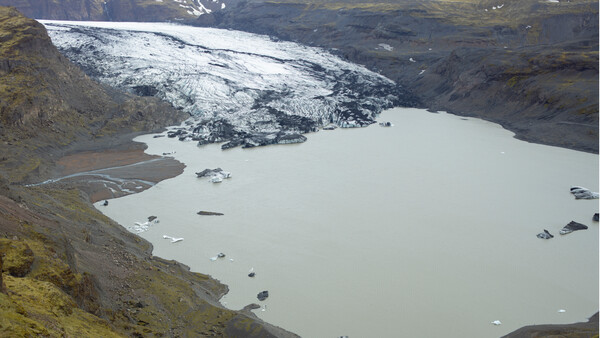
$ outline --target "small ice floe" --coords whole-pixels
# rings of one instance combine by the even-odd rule
[[[593,192],[586,188],[578,186],[574,186],[570,188],[570,192],[574,195],[576,199],[597,199],[600,197],[599,196],[598,192]]]
[[[207,177],[209,177],[209,181],[213,183],[220,183],[225,179],[231,178],[231,173],[226,171],[224,171],[220,168],[216,168],[214,169],[206,169],[200,172],[197,172],[196,174],[198,178]]]
[[[173,243],[179,242],[184,240],[184,238],[177,238],[166,235],[163,235],[163,238],[166,239],[170,239],[172,244]]]
[[[229,259],[230,262],[234,262],[234,259],[232,258]]]
[[[225,254],[221,252],[222,253],[219,253],[215,256],[210,258],[211,261],[215,261],[219,258],[224,258],[226,255]]]
[[[528,25],[524,28],[526,29],[530,29],[533,27],[530,25]]]
[[[497,9],[502,9],[500,8],[504,7],[504,4],[497,6]]]
[[[382,127],[391,127],[394,125],[390,122],[381,122],[378,124]]]
[[[501,325],[502,324],[501,321],[497,320],[494,321],[490,323],[493,323],[491,324],[497,325]]]
[[[410,59],[409,57],[409,61],[414,63],[417,61],[415,60],[411,57]]]
[[[496,10],[497,9],[494,5],[492,8],[492,10]]]
[[[484,9],[485,12],[488,12],[488,9]]]
[[[558,313],[564,313],[567,311],[564,309],[560,309],[559,308]]]
[[[541,239],[550,239],[554,237],[553,235],[548,232],[548,230],[544,229],[542,233],[537,234],[537,237]]]
[[[251,268],[249,272],[248,277],[255,277],[255,275],[254,268]]]
[[[547,0],[548,2],[555,3],[559,3],[559,0]]]
[[[426,70],[424,69],[420,71],[418,75],[422,75]]]
[[[264,305],[263,306],[261,310],[263,312],[267,311],[266,310],[267,305],[266,304]]]
[[[324,127],[323,126],[323,130],[335,130],[337,127],[338,126],[334,124],[330,124],[328,125]]]
[[[134,225],[128,228],[131,231],[137,234],[147,231],[148,231],[152,223],[158,223],[158,219],[153,218],[152,220],[155,222],[148,221],[144,222],[134,222]]]
[[[108,206],[109,203],[108,200],[105,200],[103,204],[103,206]]]
[[[588,229],[588,226],[572,221],[569,223],[560,230],[559,233],[562,235],[568,234],[574,231]]]

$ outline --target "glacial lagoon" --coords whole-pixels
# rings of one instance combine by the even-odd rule
[[[307,134],[307,143],[222,151],[217,144],[198,147],[195,143],[144,135],[135,140],[148,143],[148,154],[170,153],[188,166],[182,175],[162,182],[141,193],[113,200],[107,208],[97,203],[97,208],[127,228],[154,215],[161,221],[139,235],[153,243],[155,255],[180,261],[196,271],[208,274],[228,285],[231,290],[220,302],[234,310],[256,302],[263,307],[254,311],[260,318],[305,337],[439,337],[498,337],[525,325],[584,321],[598,310],[598,223],[591,220],[598,207],[598,200],[575,200],[568,190],[574,184],[598,191],[598,155],[518,141],[498,125],[481,120],[415,109],[397,108],[383,112],[378,120],[391,122],[393,127],[372,126]],[[217,184],[196,177],[195,172],[218,167],[231,172],[233,177]],[[572,220],[586,225],[590,228],[561,236],[558,231]],[[556,237],[546,241],[535,236],[545,229]],[[269,290],[269,298],[261,303],[256,296],[260,291]],[[218,212],[224,216],[199,216],[200,210]],[[185,239],[173,244],[164,235]],[[220,251],[227,256],[211,261]],[[251,268],[257,274],[252,278],[247,276]]]

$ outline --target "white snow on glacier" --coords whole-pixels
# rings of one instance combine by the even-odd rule
[[[398,104],[404,92],[394,82],[361,66],[347,62],[322,49],[304,46],[293,42],[273,41],[270,37],[236,31],[195,27],[166,23],[67,22],[63,21],[42,21],[54,43],[63,54],[82,67],[89,75],[103,83],[142,95],[155,95],[190,113],[197,121],[183,137],[213,142],[244,138],[257,133],[305,133],[331,122],[344,126],[361,126],[370,124],[381,110]],[[217,129],[206,121],[222,121],[226,127],[224,133],[222,124]]]

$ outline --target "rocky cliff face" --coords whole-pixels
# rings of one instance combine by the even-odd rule
[[[295,336],[261,322],[248,311],[231,311],[222,307],[216,300],[228,290],[225,286],[205,275],[190,272],[186,266],[152,256],[152,245],[129,232],[94,209],[87,194],[67,184],[50,187],[17,184],[46,177],[56,165],[56,158],[66,153],[123,145],[133,133],[152,130],[181,121],[185,116],[170,106],[151,98],[140,98],[117,92],[94,83],[57,52],[40,24],[21,15],[14,9],[0,7],[0,157],[0,299],[0,323],[3,336],[244,336],[252,337]]]
[[[390,77],[419,97],[424,107],[480,117],[499,123],[516,132],[518,137],[526,140],[592,152],[598,152],[598,1],[545,2],[533,1],[507,1],[502,4],[486,1],[478,3],[455,1],[410,2],[368,3],[241,2],[227,10],[198,18],[195,24],[237,29],[271,35],[312,45],[335,49],[340,55]]]

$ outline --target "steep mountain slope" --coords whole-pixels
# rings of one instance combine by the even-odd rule
[[[174,112],[171,106],[153,98],[140,98],[122,94],[93,82],[78,68],[61,55],[51,43],[43,26],[18,14],[16,10],[3,8],[0,24],[1,33],[0,56],[0,148],[4,154],[21,154],[21,156],[4,156],[0,161],[0,174],[5,175],[13,182],[47,176],[49,168],[46,162],[68,150],[74,150],[79,146],[75,141],[93,140],[108,135],[154,129],[180,120],[186,115]]]
[[[132,234],[100,213],[93,207],[87,194],[65,183],[51,186],[27,186],[19,183],[43,180],[56,168],[56,159],[64,154],[87,150],[127,146],[132,135],[179,122],[187,116],[154,98],[140,98],[116,92],[94,83],[78,69],[61,56],[53,46],[42,25],[21,15],[14,9],[0,7],[0,205],[0,336],[248,336],[253,337],[294,336],[258,320],[248,311],[231,311],[224,308],[216,301],[228,288],[207,276],[191,272],[184,265],[152,256],[151,244]]]

